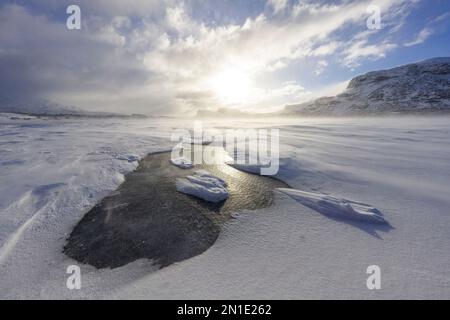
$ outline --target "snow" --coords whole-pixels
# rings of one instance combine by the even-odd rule
[[[180,158],[171,159],[170,162],[174,165],[180,168],[184,169],[188,169],[193,168],[193,165],[190,160],[184,157],[178,157]]]
[[[276,192],[273,207],[258,210],[238,212],[224,227],[216,243],[203,254],[159,270],[149,260],[140,260],[115,270],[99,270],[66,257],[61,251],[72,229],[89,209],[105,196],[115,190],[126,174],[136,168],[137,162],[129,162],[130,155],[144,157],[147,153],[168,150],[173,146],[170,137],[174,128],[192,128],[193,121],[171,119],[78,119],[67,120],[35,119],[23,120],[0,116],[0,298],[69,299],[91,298],[182,299],[316,298],[333,299],[355,298],[370,299],[450,299],[450,253],[448,249],[450,221],[450,117],[415,117],[364,119],[280,119],[276,126],[272,120],[239,120],[228,123],[221,121],[208,123],[211,127],[250,128],[280,128],[280,169],[278,177],[297,190],[370,204],[379,209],[390,224],[374,224],[321,214],[281,192]],[[81,266],[82,290],[68,290],[65,285],[68,276],[66,268],[74,264]],[[377,265],[381,268],[382,290],[368,290],[366,269],[371,265]]]
[[[278,188],[277,190],[289,196],[298,202],[320,213],[338,218],[350,219],[372,223],[386,223],[386,221],[379,210],[369,205],[345,199],[337,198],[329,195],[325,195],[316,193],[306,192],[300,190],[283,188]]]
[[[225,181],[213,175],[205,170],[199,170],[194,172],[194,175],[190,175],[185,178],[178,178],[176,182],[176,187],[178,191],[186,194],[191,195],[210,202],[217,203],[225,200],[228,198],[229,194],[226,188],[227,185]]]

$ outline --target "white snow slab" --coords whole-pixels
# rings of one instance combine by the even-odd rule
[[[190,160],[184,157],[178,157],[180,158],[171,159],[170,162],[174,165],[180,168],[184,169],[188,169],[193,168],[193,165]]]
[[[379,210],[369,205],[345,199],[338,198],[328,195],[316,193],[306,192],[294,189],[282,188],[278,188],[277,190],[286,194],[298,202],[322,214],[339,218],[349,219],[372,223],[387,223]]]
[[[225,181],[213,175],[205,170],[198,170],[192,175],[185,178],[181,178],[177,179],[176,183],[177,191],[194,196],[210,202],[217,203],[225,200],[228,198],[229,194],[226,188],[227,185]]]

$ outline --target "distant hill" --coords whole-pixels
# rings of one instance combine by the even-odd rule
[[[446,111],[450,111],[450,57],[436,58],[402,66],[387,70],[370,72],[352,79],[347,88],[343,93],[333,97],[323,97],[307,103],[286,106],[280,114],[289,115],[318,115],[322,116],[351,115],[364,115],[394,113],[420,113]]]
[[[250,117],[261,116],[265,114],[257,114],[244,112],[234,109],[224,108],[220,108],[215,111],[207,110],[201,110],[197,111],[197,113],[196,117],[201,118],[219,117],[232,118],[236,118],[234,117],[241,118]]]
[[[103,112],[94,112],[86,111],[76,107],[70,106],[66,106],[45,100],[35,101],[15,100],[8,97],[0,97],[0,113],[11,113],[38,116],[54,116],[77,117],[102,118],[107,117],[147,118],[147,116],[139,114],[128,115],[126,114]]]

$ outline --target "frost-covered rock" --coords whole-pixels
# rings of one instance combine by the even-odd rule
[[[337,198],[332,196],[322,194],[306,192],[294,189],[278,188],[277,190],[289,196],[298,202],[322,214],[335,217],[362,221],[372,223],[387,223],[379,210],[369,205],[344,199]]]
[[[227,190],[227,185],[225,181],[213,175],[205,170],[198,170],[192,175],[185,178],[181,178],[177,179],[176,184],[177,190],[180,192],[191,195],[210,202],[217,203],[225,200],[228,198],[229,194]]]
[[[193,168],[193,166],[192,162],[188,159],[184,157],[178,157],[180,158],[171,159],[170,162],[174,165],[180,168],[184,169],[188,169]]]

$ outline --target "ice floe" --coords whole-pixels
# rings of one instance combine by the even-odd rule
[[[294,189],[278,188],[277,190],[289,196],[298,202],[322,214],[339,218],[349,219],[373,223],[387,223],[379,210],[367,204],[356,202],[327,195],[316,193],[306,192]]]
[[[227,185],[225,181],[213,175],[205,170],[199,170],[195,171],[194,175],[187,176],[186,178],[178,178],[176,182],[176,186],[178,191],[186,194],[191,195],[210,202],[217,203],[225,200],[228,198],[229,194],[227,190]]]

